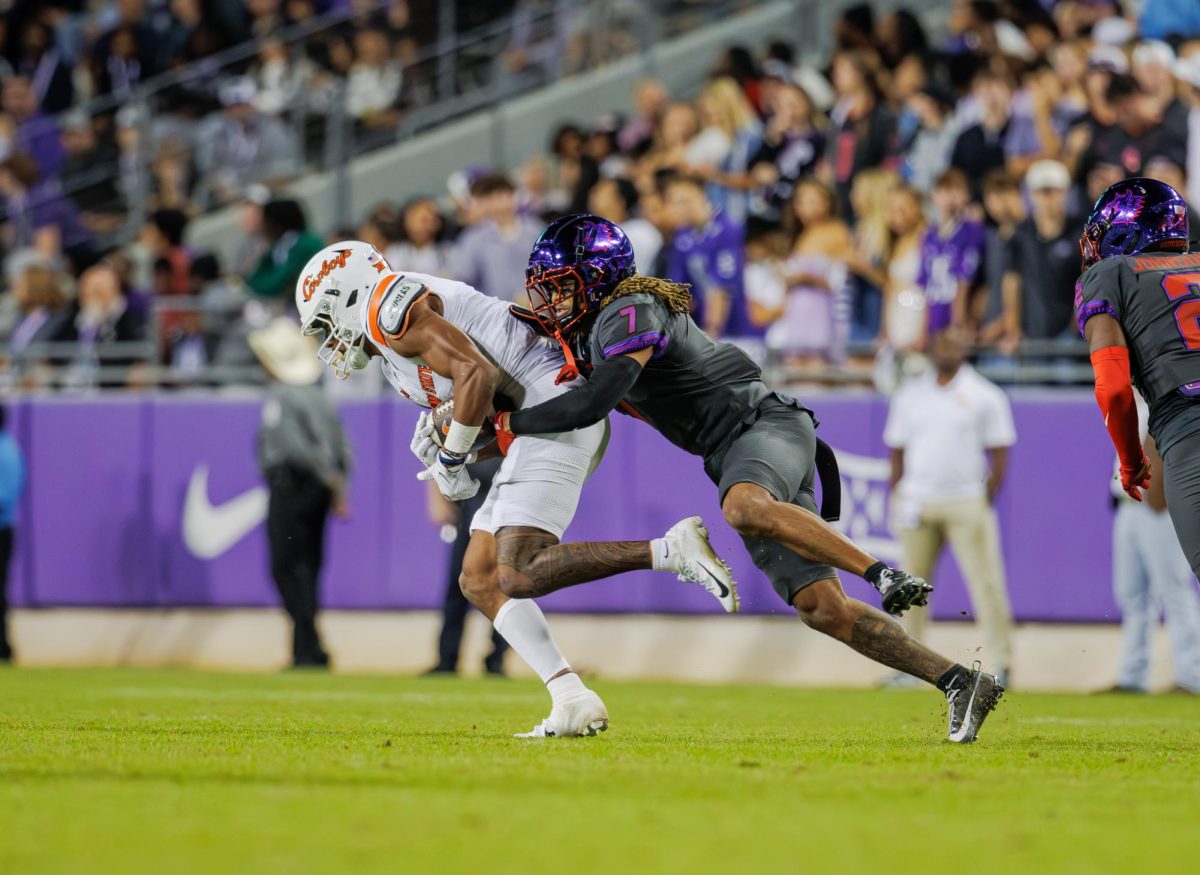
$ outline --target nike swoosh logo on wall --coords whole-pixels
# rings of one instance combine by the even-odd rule
[[[198,464],[190,478],[183,508],[182,535],[185,546],[196,558],[213,559],[225,553],[263,522],[267,515],[268,493],[264,486],[255,487],[218,506],[212,505],[208,497],[208,466]]]

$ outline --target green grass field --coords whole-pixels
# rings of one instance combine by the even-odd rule
[[[944,743],[944,712],[939,696],[921,691],[812,691],[777,688],[598,683],[613,716],[612,730],[597,739],[518,741],[507,737],[543,717],[547,701],[536,683],[287,674],[254,676],[139,670],[0,670],[0,873],[299,872],[501,873],[808,872],[1195,872],[1200,858],[1200,699],[1170,697],[1010,695],[974,747]]]

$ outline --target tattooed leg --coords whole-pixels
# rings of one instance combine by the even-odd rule
[[[933,684],[955,665],[954,661],[937,654],[908,635],[900,624],[885,614],[857,600],[847,597],[836,579],[826,579],[813,584],[800,591],[792,602],[806,624],[844,643],[870,659]]]
[[[515,526],[502,528],[495,534],[500,590],[511,598],[535,598],[563,588],[633,570],[652,568],[651,550],[649,541],[587,542],[560,544],[555,536],[533,527]]]

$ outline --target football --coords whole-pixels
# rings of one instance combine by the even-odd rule
[[[442,448],[444,436],[448,433],[454,415],[454,399],[452,398],[443,402],[432,410],[433,431],[432,437],[435,444]],[[476,452],[492,443],[495,438],[495,434],[492,419],[495,410],[489,406],[488,414],[483,423],[480,431],[472,448],[472,452]]]

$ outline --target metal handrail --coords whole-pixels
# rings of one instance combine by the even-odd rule
[[[92,117],[127,105],[139,103],[181,83],[193,80],[216,67],[223,69],[256,56],[262,44],[261,38],[252,38],[208,56],[197,59],[179,68],[158,73],[138,83],[133,90],[132,99],[125,99],[112,94],[102,95],[62,111],[54,117],[59,122],[67,116],[82,111]],[[376,0],[375,5],[367,10],[352,9],[333,12],[306,22],[288,25],[271,38],[287,46],[354,19],[368,16],[385,8],[388,0]]]
[[[77,341],[35,341],[24,347],[14,358],[29,359],[71,360],[83,357],[133,359],[153,357],[159,345],[153,340],[128,340],[126,341],[104,341],[93,343],[85,343]],[[4,348],[0,353],[7,357],[11,354]]]
[[[264,39],[252,38],[215,54],[192,62],[175,70],[165,71],[137,84],[130,97],[124,98],[111,94],[98,97],[60,112],[54,119],[59,125],[68,116],[83,112],[91,117],[125,106],[145,106],[168,89],[205,77],[211,78],[214,70],[223,70],[255,57]],[[513,19],[511,15],[503,20],[439,38],[436,42],[421,50],[406,64],[409,69],[471,49],[503,35],[512,29]],[[352,20],[365,18],[386,8],[388,0],[376,0],[373,7],[331,13],[308,22],[289,25],[270,38],[289,47]],[[41,198],[30,202],[35,205],[63,196],[70,197],[98,184],[120,179],[120,171],[109,172],[99,168],[64,185],[60,182],[47,190]],[[495,97],[490,90],[471,99],[465,94],[455,95],[439,84],[439,103],[452,102],[457,114],[479,105],[479,98]],[[144,219],[144,197],[129,212],[128,220],[117,236],[123,238],[133,235]],[[143,119],[136,168],[144,188],[146,170],[150,163],[145,151],[148,119]],[[338,167],[350,158],[343,145],[328,152],[324,164]],[[532,23],[538,24],[560,13],[560,8],[551,7],[534,12]],[[428,127],[450,116],[433,112],[419,127]],[[344,116],[330,120],[329,130],[341,129],[347,120]],[[396,127],[395,136],[412,131],[412,126],[402,123]],[[571,0],[570,10],[585,5],[583,0]],[[332,100],[333,106],[341,106],[340,100]],[[427,104],[416,111],[432,108]],[[439,70],[439,80],[445,71]]]
[[[183,384],[226,385],[257,385],[263,382],[263,373],[256,364],[210,363],[195,371],[180,371],[161,361],[165,344],[161,317],[172,313],[199,312],[209,313],[222,309],[231,313],[237,308],[214,308],[184,299],[154,303],[154,336],[144,340],[83,344],[72,341],[43,341],[28,345],[14,356],[6,345],[0,345],[0,359],[18,364],[20,368],[37,367],[46,377],[47,385],[63,386],[65,377],[85,365],[93,382],[121,385],[132,370],[136,370],[141,385],[173,386]],[[1054,341],[1027,341],[1006,363],[989,364],[986,358],[975,365],[979,371],[997,383],[1008,385],[1087,385],[1093,377],[1085,350],[1080,351],[1077,344]],[[872,383],[873,369],[871,365],[851,363],[840,365],[791,366],[775,363],[764,369],[767,381],[773,385],[816,384],[835,386],[867,386]],[[972,351],[976,358],[992,353],[995,349],[980,347]]]
[[[161,72],[137,84],[129,100],[111,94],[98,96],[60,112],[53,118],[59,123],[67,116],[81,112],[94,116],[128,105],[139,103],[177,85],[192,81],[202,75],[210,75],[214,67],[224,69],[255,57],[264,40],[256,37],[187,64],[180,68]],[[289,46],[352,20],[365,18],[388,7],[387,0],[378,0],[370,9],[356,9],[330,13],[308,22],[289,25],[270,38]],[[512,17],[493,24],[482,25],[456,35],[451,45],[443,45],[439,41],[420,51],[407,65],[413,66],[448,55],[489,40],[511,30]],[[534,21],[541,21],[557,14],[559,10],[550,8],[535,13]],[[583,0],[573,0],[575,6],[584,6]]]

